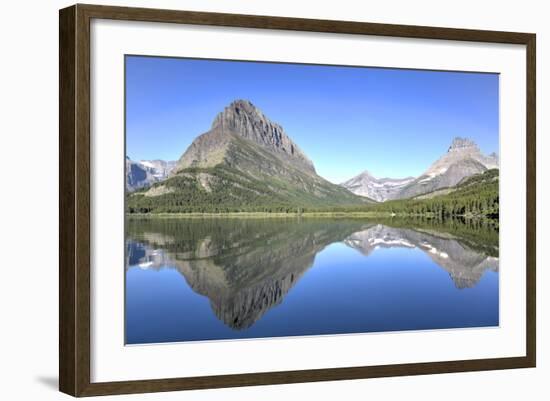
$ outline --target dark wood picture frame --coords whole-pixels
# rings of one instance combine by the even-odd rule
[[[536,365],[536,268],[535,264],[536,244],[536,136],[535,131],[536,109],[536,79],[536,34],[412,26],[244,15],[101,6],[77,4],[59,11],[59,95],[60,154],[59,175],[59,276],[59,391],[75,396],[86,396],[242,386],[352,379],[532,367]],[[526,126],[527,138],[526,295],[526,356],[501,358],[322,369],[147,380],[91,383],[90,376],[90,154],[90,22],[93,18],[106,19],[285,30],[466,41],[518,44],[526,46],[527,97],[527,113]]]

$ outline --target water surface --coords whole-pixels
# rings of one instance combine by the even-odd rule
[[[268,337],[497,326],[499,322],[498,273],[498,232],[483,224],[385,221],[379,222],[359,219],[269,218],[264,219],[246,218],[130,219],[127,224],[126,311],[126,344]]]

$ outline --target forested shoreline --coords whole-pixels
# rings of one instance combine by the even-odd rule
[[[482,174],[469,177],[447,193],[424,194],[421,198],[405,199],[359,205],[326,207],[311,205],[299,199],[292,203],[284,202],[275,194],[271,197],[258,197],[250,196],[250,201],[244,204],[231,201],[231,194],[217,193],[193,190],[188,192],[195,194],[193,198],[182,198],[181,194],[169,193],[154,197],[148,197],[141,193],[135,193],[127,198],[127,213],[132,214],[227,214],[250,213],[281,214],[368,214],[385,216],[389,215],[408,216],[423,216],[440,219],[456,217],[498,219],[499,213],[499,173],[496,169],[487,171]],[[192,187],[193,182],[189,181],[184,184]]]

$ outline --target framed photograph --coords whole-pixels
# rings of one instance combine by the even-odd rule
[[[74,396],[84,396],[534,367],[536,359],[535,336],[535,34],[86,5],[75,5],[60,11],[60,390]]]

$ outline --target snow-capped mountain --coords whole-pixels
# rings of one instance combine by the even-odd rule
[[[156,182],[162,181],[167,178],[176,165],[176,161],[150,160],[132,161],[130,158],[126,157],[126,186],[128,191],[131,192],[143,188],[148,187]]]
[[[413,177],[408,177],[400,179],[384,178],[376,178],[367,171],[364,172],[340,185],[357,195],[363,196],[380,202],[390,199],[394,199],[405,186],[416,179]]]
[[[453,187],[465,178],[492,169],[499,168],[498,156],[494,153],[485,156],[474,141],[456,136],[445,154],[437,160],[420,176],[416,178],[392,179],[378,179],[365,172],[345,182],[341,185],[357,195],[366,196],[379,201],[409,198],[428,193],[443,188]]]

